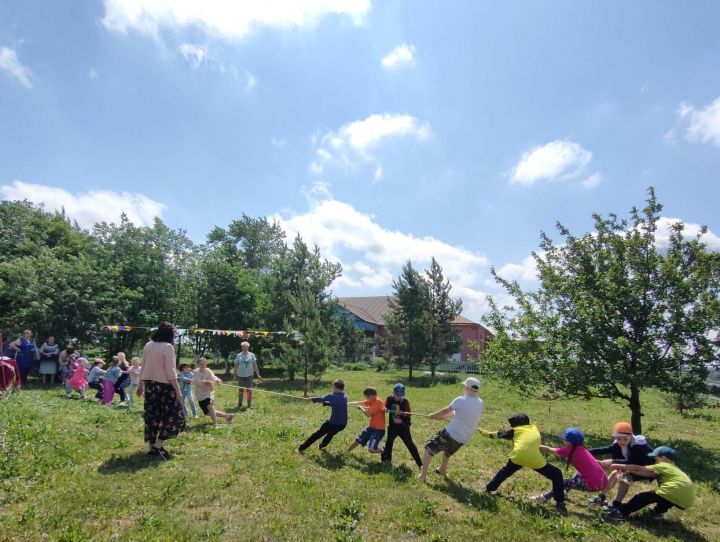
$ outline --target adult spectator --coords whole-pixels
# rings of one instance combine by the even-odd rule
[[[54,336],[49,336],[39,349],[40,359],[40,364],[39,373],[43,382],[52,383],[58,370],[58,364],[60,352],[60,348],[55,342]]]
[[[170,459],[170,455],[163,447],[164,441],[174,437],[186,429],[186,422],[181,408],[182,398],[178,383],[175,366],[174,337],[174,326],[168,322],[162,322],[152,335],[150,340],[143,348],[143,362],[137,396],[145,395],[144,410],[144,420],[145,424],[144,439],[149,445],[148,454]]]
[[[238,353],[234,361],[235,369],[235,374],[238,384],[238,409],[241,409],[243,405],[243,395],[246,394],[247,398],[247,407],[252,408],[252,398],[253,376],[256,376],[259,381],[261,378],[256,357],[253,353],[249,351],[250,345],[246,340],[241,343],[241,352]]]
[[[26,384],[28,376],[32,368],[36,353],[36,345],[33,339],[31,330],[25,330],[22,336],[17,339],[10,344],[11,348],[16,351],[16,360],[20,374],[18,375],[23,386]]]

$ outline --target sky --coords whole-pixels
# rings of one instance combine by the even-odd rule
[[[297,234],[318,245],[324,257],[343,263],[343,275],[332,287],[336,295],[385,295],[406,260],[422,271],[435,256],[464,304],[464,315],[477,320],[487,309],[486,295],[504,299],[489,270],[532,288],[535,278],[531,252],[538,249],[541,231],[554,235],[557,220],[577,235],[592,230],[592,213],[626,215],[633,206],[642,207],[651,185],[664,206],[662,226],[681,219],[691,234],[706,226],[705,242],[720,251],[719,178],[720,163],[720,3],[713,0],[609,2],[546,1],[300,0],[239,1],[143,0],[50,1],[0,0],[0,199],[25,199],[64,211],[85,228],[100,220],[117,221],[123,211],[136,224],[151,224],[155,216],[201,243],[214,225],[225,226],[244,214],[278,219],[291,240]]]

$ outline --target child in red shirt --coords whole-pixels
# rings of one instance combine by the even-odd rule
[[[350,446],[347,451],[351,451],[359,445],[363,446],[368,445],[368,451],[371,453],[382,453],[383,449],[379,447],[381,441],[385,434],[385,405],[383,401],[378,398],[376,389],[372,387],[368,387],[362,392],[365,397],[365,401],[348,403],[349,406],[354,406],[363,412],[370,420],[369,424]]]

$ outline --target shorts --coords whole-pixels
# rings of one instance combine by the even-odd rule
[[[385,429],[378,429],[367,427],[363,431],[357,438],[356,440],[361,446],[365,446],[367,444],[370,449],[377,449],[381,441],[385,434]]]
[[[198,403],[202,411],[205,415],[209,415],[209,406],[213,405],[213,399],[211,398],[207,398],[202,400]]]
[[[425,445],[425,448],[430,454],[432,456],[441,451],[443,451],[446,457],[450,457],[456,453],[464,444],[453,439],[447,431],[443,429],[428,440]]]

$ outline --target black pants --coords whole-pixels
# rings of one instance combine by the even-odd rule
[[[95,399],[102,399],[103,395],[103,387],[101,381],[96,381],[88,384],[89,387],[98,391],[95,395]]]
[[[552,481],[552,491],[554,500],[558,503],[563,503],[565,499],[564,490],[564,483],[562,473],[560,469],[549,463],[538,469],[532,469]],[[486,491],[494,491],[508,478],[524,467],[508,461],[506,465],[502,467],[490,482],[486,485]]]
[[[401,438],[411,455],[413,459],[419,467],[423,464],[417,448],[411,437],[409,425],[403,424],[398,424],[390,423],[388,426],[387,435],[387,439],[384,451],[381,455],[381,460],[391,462],[392,460],[392,452],[394,441],[397,437]]]
[[[636,494],[631,500],[624,504],[620,505],[620,509],[624,515],[629,515],[651,504],[656,504],[655,509],[657,513],[663,514],[675,505],[663,497],[656,494],[655,490]]]
[[[319,447],[321,449],[325,449],[336,434],[345,429],[345,425],[340,426],[332,424],[326,421],[316,432],[309,436],[307,440],[300,445],[299,448],[302,452],[309,447],[316,441],[322,437],[324,437]]]

